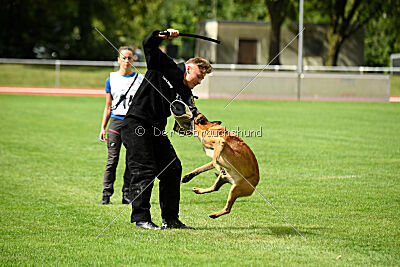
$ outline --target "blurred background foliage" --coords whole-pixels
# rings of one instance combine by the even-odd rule
[[[280,26],[298,21],[298,11],[299,1],[291,0],[158,0],[67,0],[63,1],[43,0],[0,0],[0,37],[0,57],[11,58],[45,58],[68,59],[114,60],[116,54],[105,40],[94,30],[95,26],[101,31],[117,46],[122,45],[141,46],[142,39],[155,29],[175,28],[183,32],[196,33],[196,26],[199,21],[210,19],[227,20],[259,20],[271,22],[273,30],[270,37],[271,43],[269,50],[270,56],[277,54],[280,48]],[[390,54],[400,52],[400,0],[329,0],[325,1],[315,0],[307,0],[304,4],[304,23],[326,23],[329,29],[326,37],[330,45],[329,58],[326,65],[335,65],[337,54],[343,41],[361,27],[365,29],[365,66],[388,66]],[[179,57],[186,59],[194,55],[194,39],[187,38],[173,40],[174,44],[179,46]],[[274,64],[280,64],[279,57]]]

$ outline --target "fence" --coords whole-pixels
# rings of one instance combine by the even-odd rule
[[[390,76],[382,74],[366,74],[362,75],[356,74],[334,73],[305,73],[300,76],[293,72],[265,72],[261,73],[254,79],[254,72],[243,71],[239,72],[225,71],[218,70],[206,76],[202,84],[193,89],[196,94],[203,98],[219,98],[258,99],[302,100],[346,101],[388,102],[390,99]]]
[[[390,95],[390,82],[389,75],[382,74],[400,73],[400,67],[370,67],[322,66],[304,66],[304,73],[298,76],[296,65],[272,65],[268,66],[262,65],[213,64],[214,72],[205,79],[201,86],[196,87],[195,92],[204,97],[232,97],[258,73],[261,72],[244,93],[240,94],[240,98],[298,99],[341,100],[374,101],[389,101]],[[0,58],[0,63],[17,64],[31,64],[54,65],[56,74],[55,87],[60,87],[60,66],[64,65],[83,66],[111,66],[118,69],[118,61],[93,61],[71,60],[14,59]],[[146,67],[146,62],[135,62],[134,67]]]
[[[106,66],[112,67],[116,70],[118,69],[119,65],[117,61],[95,61],[73,60],[58,60],[36,59],[20,59],[4,58],[0,58],[0,63],[15,64],[22,64],[45,65],[54,65],[55,67],[56,78],[55,79],[55,86],[56,88],[60,87],[60,66],[64,65],[69,66],[95,66],[108,67]],[[146,62],[135,62],[135,67],[146,67]]]

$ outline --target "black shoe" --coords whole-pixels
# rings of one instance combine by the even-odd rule
[[[129,204],[132,202],[127,198],[129,197],[124,196],[122,199],[122,204]]]
[[[161,230],[161,227],[158,226],[151,221],[139,221],[137,222],[136,223],[136,228],[146,229],[155,230]]]
[[[162,226],[162,228],[166,228],[181,229],[195,229],[194,227],[188,226],[183,223],[178,219],[167,220],[163,219]]]
[[[101,201],[100,204],[105,205],[109,204],[110,202],[110,197],[108,196],[103,196]]]

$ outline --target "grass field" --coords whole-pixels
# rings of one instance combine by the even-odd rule
[[[302,265],[400,265],[400,152],[399,125],[400,105],[383,103],[348,103],[261,101],[235,101],[224,111],[225,100],[198,100],[198,108],[212,120],[222,120],[227,129],[261,130],[262,137],[243,137],[256,154],[260,167],[261,179],[257,189],[302,232],[304,240],[257,194],[237,200],[232,213],[215,220],[208,218],[208,214],[223,208],[230,187],[226,184],[220,191],[206,195],[196,195],[190,191],[193,186],[203,187],[211,185],[216,178],[212,172],[202,174],[181,188],[181,220],[187,224],[195,226],[197,230],[173,230],[155,231],[136,230],[130,222],[130,207],[100,236],[96,237],[101,231],[124,207],[121,203],[123,163],[119,167],[115,193],[111,205],[101,206],[102,177],[106,160],[106,146],[98,141],[98,136],[104,104],[104,98],[0,95],[2,130],[0,136],[0,265],[138,265],[186,266],[193,265],[229,266]],[[196,138],[172,135],[171,139],[182,162],[184,174],[209,161]],[[161,223],[157,181],[153,191],[152,213],[155,223]]]
[[[56,75],[54,70],[54,66],[38,65],[0,64],[0,86],[39,86],[54,87],[55,83]],[[107,73],[114,71],[112,67],[95,67],[73,66],[62,66],[60,74],[60,87],[85,88],[103,88],[104,86]],[[391,96],[400,96],[400,75],[391,75]],[[145,73],[145,69],[139,68],[140,73]],[[22,74],[24,78],[20,78]]]
[[[46,65],[33,65],[11,64],[0,64],[0,86],[34,86],[53,87],[55,86],[56,74],[54,66]],[[114,67],[102,67],[80,66],[61,66],[60,71],[60,87],[85,88],[105,88],[105,81],[109,73],[114,71]],[[139,68],[142,73],[145,73],[145,69]]]

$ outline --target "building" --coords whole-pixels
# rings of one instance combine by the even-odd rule
[[[197,23],[197,33],[203,35],[220,40],[223,43],[220,45],[197,39],[195,47],[195,56],[200,56],[209,59],[212,63],[225,64],[255,64],[264,65],[268,63],[269,39],[271,32],[271,27],[269,22],[257,21],[235,21],[213,20],[208,20]],[[303,48],[304,46],[303,55],[304,65],[324,65],[328,51],[328,43],[326,37],[326,32],[327,26],[323,24],[305,24]],[[364,64],[364,31],[362,30],[347,39],[343,45],[340,52],[338,62],[338,66],[360,66]],[[297,65],[297,59],[298,37],[280,54],[280,61],[282,65]],[[298,34],[298,25],[294,23],[287,26],[282,26],[281,31],[281,49],[289,43]]]

